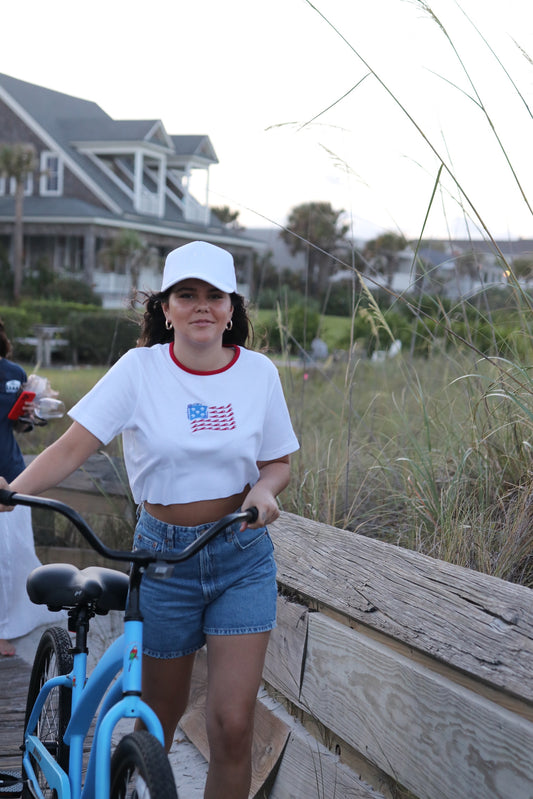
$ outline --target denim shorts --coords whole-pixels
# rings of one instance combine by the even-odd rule
[[[273,545],[266,527],[239,532],[241,522],[237,522],[211,540],[202,550],[191,558],[175,565],[172,576],[164,580],[145,575],[141,582],[140,604],[144,622],[144,654],[158,658],[174,658],[193,653],[204,645],[207,635],[234,635],[269,631],[276,626],[277,587]],[[161,551],[182,550],[211,525],[205,524],[195,527],[173,526],[157,520],[142,507],[134,536],[134,548]]]

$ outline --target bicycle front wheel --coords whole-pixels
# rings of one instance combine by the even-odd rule
[[[70,673],[73,667],[73,657],[70,651],[72,645],[69,635],[63,628],[55,627],[46,630],[41,637],[35,656],[30,679],[27,700],[25,722],[25,732],[33,706],[42,687],[47,680],[53,677]],[[70,718],[72,693],[67,687],[56,687],[49,693],[39,716],[36,729],[36,734],[61,767],[68,772],[69,747],[62,740]],[[40,789],[46,799],[55,799],[55,791],[50,789],[36,759],[32,757],[32,763]],[[34,795],[25,783],[22,795],[23,799],[28,799]],[[28,776],[23,774],[24,780]]]
[[[111,782],[110,799],[177,799],[177,792],[171,766],[162,746],[158,740],[151,734],[145,731],[137,731],[122,738],[113,754],[111,766]]]

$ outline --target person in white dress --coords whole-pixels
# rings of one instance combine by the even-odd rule
[[[58,613],[52,613],[44,606],[34,605],[26,594],[26,580],[31,571],[41,564],[35,551],[30,508],[18,506],[12,514],[1,514],[0,519],[0,656],[13,656],[17,650],[11,640],[25,635],[43,624],[58,622]],[[0,320],[0,475],[10,481],[23,471],[25,466],[23,456],[15,434],[18,424],[7,417],[27,379],[23,368],[9,359],[11,352],[11,344],[6,334],[3,324]]]

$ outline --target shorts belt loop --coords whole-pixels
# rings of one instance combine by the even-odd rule
[[[169,548],[173,548],[174,546],[174,529],[175,529],[173,525],[167,524],[166,529],[166,543]]]

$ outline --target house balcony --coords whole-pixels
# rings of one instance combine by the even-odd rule
[[[95,270],[93,278],[93,289],[102,299],[102,305],[104,309],[115,308],[126,308],[132,291],[132,280],[131,275],[122,273]],[[158,290],[161,279],[161,272],[159,268],[143,267],[140,271],[137,289],[149,292]]]
[[[138,212],[144,214],[154,216],[162,216],[162,210],[160,207],[160,199],[157,193],[150,192],[145,190],[142,193],[138,203]]]
[[[199,202],[191,195],[187,193],[185,200],[184,208],[185,218],[188,221],[205,225],[209,223],[209,208]]]

